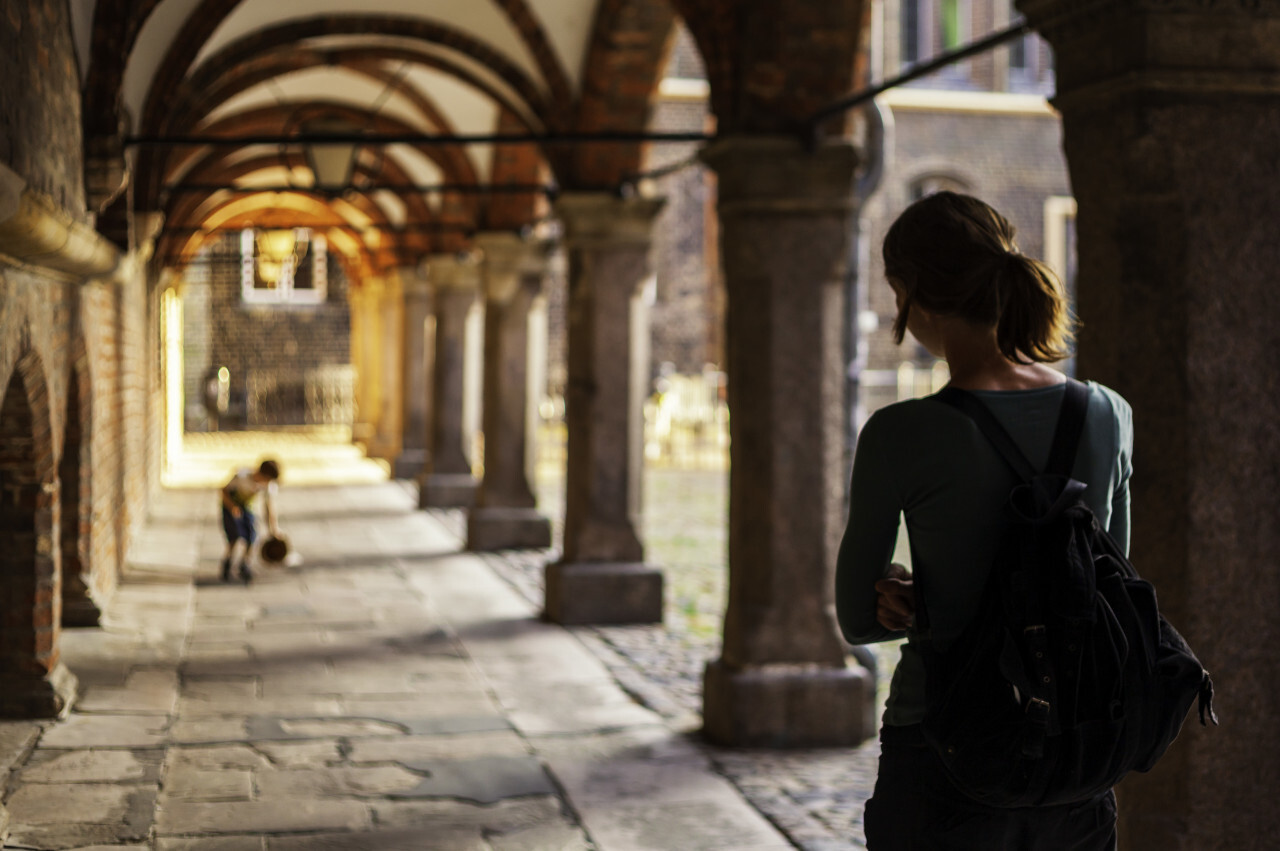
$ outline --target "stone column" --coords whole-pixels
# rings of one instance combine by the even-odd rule
[[[618,199],[602,192],[561,195],[555,208],[564,225],[569,264],[568,323],[568,379],[566,391],[567,462],[563,559],[546,568],[546,617],[562,624],[659,622],[662,618],[663,576],[658,569],[644,563],[643,547],[636,532],[641,452],[632,424],[641,414],[642,387],[634,387],[632,307],[640,288],[652,275],[650,256],[653,223],[664,202],[656,199]]]
[[[846,145],[807,151],[795,139],[779,137],[729,137],[708,149],[703,158],[718,174],[722,261],[727,292],[726,339],[728,402],[732,413],[729,530],[730,590],[721,658],[707,665],[704,686],[704,732],[717,743],[748,746],[795,747],[853,745],[875,732],[873,675],[859,665],[849,666],[834,615],[834,566],[844,521],[841,493],[847,472],[842,449],[844,273],[851,228],[855,151]]]
[[[401,344],[403,321],[403,298],[398,275],[390,275],[384,280],[377,304],[380,334],[376,347],[380,376],[380,405],[376,431],[369,454],[375,457],[391,460],[398,458],[402,426],[401,408],[403,403],[401,371],[403,356]]]
[[[403,361],[401,369],[403,403],[401,449],[394,466],[395,478],[412,479],[422,475],[426,461],[428,403],[431,391],[428,367],[428,338],[427,327],[431,314],[431,292],[424,266],[403,267],[398,270],[403,300]]]
[[[473,504],[476,485],[469,456],[469,435],[464,435],[463,418],[465,327],[468,314],[480,292],[480,266],[474,259],[452,255],[442,255],[428,259],[428,277],[432,293],[434,322],[433,349],[430,357],[433,393],[429,409],[427,437],[427,459],[420,491],[420,507],[469,507]]]
[[[513,233],[480,234],[475,241],[483,253],[485,304],[483,419],[484,447],[484,476],[478,488],[475,507],[468,516],[467,548],[475,551],[514,548],[543,548],[551,546],[550,519],[538,512],[527,472],[529,312],[541,290],[546,271],[546,248],[542,243],[524,241]]]
[[[377,384],[380,379],[377,361],[375,355],[378,337],[378,324],[376,314],[376,290],[380,290],[380,282],[372,278],[366,278],[350,290],[349,299],[351,314],[351,359],[356,371],[355,399],[357,408],[353,430],[353,438],[364,443],[370,442],[376,434],[376,425],[379,413],[377,404],[379,396]]]
[[[1130,775],[1118,788],[1122,849],[1274,848],[1280,833],[1280,810],[1272,800],[1280,782],[1280,735],[1272,709],[1280,703],[1280,571],[1275,568],[1280,545],[1280,407],[1274,362],[1280,347],[1280,301],[1277,297],[1280,149],[1280,7],[1273,3],[1090,3],[1086,14],[1069,0],[1018,3],[1032,22],[1054,20],[1045,33],[1055,49],[1065,148],[1078,207],[1079,374],[1116,388],[1133,405],[1136,471],[1131,483],[1133,564],[1157,587],[1161,607],[1214,676],[1222,727],[1203,729],[1192,711],[1177,742],[1151,773]]]

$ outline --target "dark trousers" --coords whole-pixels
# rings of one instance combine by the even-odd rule
[[[883,727],[881,732],[881,755],[874,795],[866,804],[864,819],[868,851],[1113,851],[1116,847],[1116,814],[1114,792],[1082,804],[1008,809],[994,808],[973,801],[954,788],[918,726]]]
[[[245,540],[247,546],[252,546],[257,537],[255,519],[251,511],[243,508],[239,518],[235,517],[227,507],[222,505],[222,522],[225,535],[229,544],[233,544],[236,540],[241,539]]]

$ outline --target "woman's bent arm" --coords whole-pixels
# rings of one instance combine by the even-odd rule
[[[835,597],[839,623],[846,640],[855,644],[875,642],[901,636],[901,632],[888,630],[878,622],[876,582],[890,574],[890,563],[896,542],[899,518],[902,503],[895,486],[899,474],[895,469],[895,459],[898,455],[894,433],[885,414],[877,414],[868,420],[859,437],[855,457],[851,489],[849,518],[837,559]]]

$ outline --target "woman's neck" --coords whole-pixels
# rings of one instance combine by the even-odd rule
[[[1062,374],[1040,363],[1017,363],[1005,357],[999,349],[994,328],[984,328],[959,320],[942,322],[942,345],[951,375],[951,385],[962,389],[977,390],[1019,390],[1034,389],[1061,383],[1066,379]]]

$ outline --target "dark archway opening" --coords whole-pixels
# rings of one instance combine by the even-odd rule
[[[36,462],[36,446],[33,414],[24,380],[16,368],[3,394],[3,403],[0,407],[0,540],[7,542],[0,550],[0,714],[12,715],[9,698],[15,690],[5,687],[6,682],[30,678],[36,650],[33,614],[36,586],[37,531],[36,518],[41,490]]]
[[[90,593],[89,531],[91,518],[89,493],[88,430],[84,424],[80,370],[72,369],[68,385],[63,451],[59,467],[61,490],[60,542],[62,585],[62,625],[67,627],[98,626],[100,613]]]

